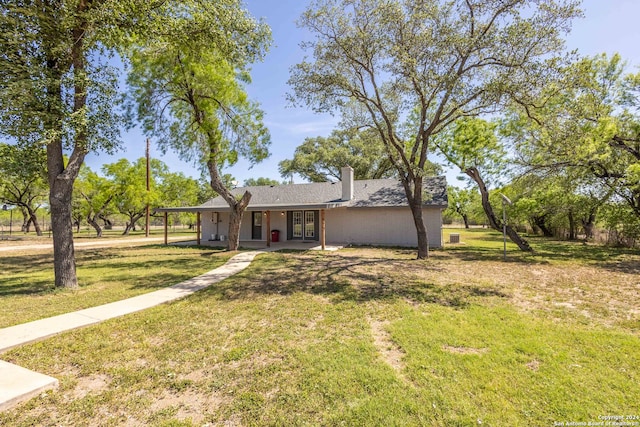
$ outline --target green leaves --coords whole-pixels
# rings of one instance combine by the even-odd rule
[[[537,103],[540,107],[528,111],[534,120],[524,119],[525,113],[514,119],[508,133],[513,138],[523,163],[538,170],[553,172],[561,171],[576,180],[578,186],[589,188],[603,184],[612,191],[640,217],[640,194],[635,173],[636,167],[640,162],[640,119],[634,106],[638,105],[637,76],[633,74],[625,74],[625,65],[619,55],[598,55],[592,58],[584,58],[576,62],[565,70],[563,84],[549,88]]]
[[[0,17],[0,72],[0,134],[5,134],[23,143],[37,144],[41,146],[60,140],[67,149],[76,145],[78,134],[83,134],[82,149],[86,151],[102,149],[110,152],[118,146],[119,138],[120,116],[116,108],[118,87],[116,70],[107,64],[114,52],[103,43],[103,34],[109,31],[114,22],[103,20],[109,8],[116,1],[93,2],[83,10],[74,1],[52,0],[33,4],[19,1],[3,1],[3,12]],[[79,41],[72,31],[82,28],[83,39]],[[82,106],[76,104],[79,96],[86,97],[86,104]],[[73,66],[74,57],[80,62]]]
[[[329,137],[320,137],[306,138],[304,142],[296,148],[293,159],[281,161],[279,167],[282,176],[287,176],[296,173],[313,182],[322,182],[341,179],[341,168],[347,165],[351,166],[354,170],[355,179],[376,179],[390,177],[394,175],[393,165],[389,162],[385,152],[385,148],[379,136],[371,129],[360,131],[356,129],[341,129],[333,131]]]
[[[450,163],[456,166],[463,172],[470,168],[475,168],[483,172],[484,176],[499,176],[504,175],[507,164],[507,152],[495,134],[496,124],[475,118],[464,118],[457,121],[448,132],[440,134],[435,140],[436,145]]]
[[[147,34],[138,34],[135,45],[126,52],[132,63],[128,81],[132,89],[129,107],[130,116],[140,119],[147,134],[156,136],[163,147],[176,149],[184,159],[198,159],[204,164],[213,157],[218,167],[235,164],[240,156],[257,163],[268,155],[269,133],[262,123],[263,113],[247,96],[242,84],[249,80],[246,65],[264,55],[270,36],[269,28],[250,17],[236,0],[226,0],[214,4],[194,1],[183,1],[168,5],[158,22]]]

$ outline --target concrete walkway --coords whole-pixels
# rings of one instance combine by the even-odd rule
[[[0,353],[19,345],[43,339],[59,333],[101,322],[105,320],[125,315],[184,297],[225,279],[245,269],[257,255],[267,251],[240,252],[223,265],[209,272],[170,287],[124,300],[61,315],[0,329]],[[17,404],[37,395],[43,391],[57,387],[58,383],[56,379],[0,360],[0,411],[9,409]]]

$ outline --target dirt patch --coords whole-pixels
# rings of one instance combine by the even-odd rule
[[[80,399],[91,393],[97,394],[107,389],[112,380],[109,376],[102,374],[96,374],[85,377],[80,377],[77,379],[77,383],[74,389],[70,393],[69,397],[73,399]]]
[[[442,347],[443,350],[453,354],[472,355],[480,355],[485,353],[490,350],[486,348],[476,348],[460,346],[452,346],[446,345]]]
[[[398,372],[404,371],[405,365],[403,361],[404,353],[400,347],[395,344],[388,333],[385,328],[390,322],[383,322],[375,320],[369,320],[375,347],[377,348],[383,360]]]
[[[533,371],[538,371],[541,363],[537,360],[535,359],[525,365],[528,368]]]
[[[152,412],[158,412],[170,408],[176,409],[175,418],[182,420],[190,419],[194,424],[201,424],[205,419],[206,414],[222,405],[225,402],[223,398],[214,394],[206,394],[197,393],[191,390],[187,390],[183,392],[177,393],[164,392],[162,396],[154,401],[150,408]]]

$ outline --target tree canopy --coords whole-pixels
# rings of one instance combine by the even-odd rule
[[[527,114],[516,114],[508,128],[508,134],[514,138],[522,165],[529,170],[553,172],[561,171],[583,181],[587,177],[607,187],[640,218],[640,118],[638,114],[640,74],[625,74],[625,65],[620,56],[599,55],[592,58],[584,58],[565,69],[565,78],[561,85],[551,86],[541,96],[538,102],[540,106],[529,110]]]
[[[280,174],[284,177],[290,176],[295,173],[312,182],[323,182],[341,179],[341,168],[349,164],[354,170],[354,179],[375,179],[386,178],[394,176],[395,170],[385,154],[385,148],[377,133],[370,129],[360,131],[356,129],[339,129],[333,131],[327,138],[322,136],[306,138],[302,144],[296,148],[293,158],[284,160],[279,163]]]
[[[126,44],[130,33],[147,20],[141,18],[165,2],[134,0],[47,0],[37,1],[3,0],[0,18],[0,133],[31,149],[46,149],[50,207],[53,236],[55,283],[57,287],[77,287],[72,225],[72,199],[73,185],[88,152],[97,149],[114,150],[119,144],[120,116],[115,108],[117,104],[117,76],[113,67],[109,66],[108,60],[115,52],[115,48]]]
[[[42,231],[38,219],[37,212],[41,205],[45,203],[47,190],[46,177],[46,157],[43,149],[25,149],[18,146],[0,143],[0,204],[8,204],[17,206],[24,216],[23,231],[28,230],[30,224],[33,224],[37,234],[42,236]]]
[[[245,180],[244,182],[244,186],[273,186],[283,184],[279,181],[274,179],[262,177],[257,177],[259,178],[250,178]]]
[[[563,34],[569,30],[571,19],[579,15],[578,1],[564,0],[546,2],[498,0],[457,1],[319,0],[312,3],[301,18],[300,24],[311,32],[314,38],[303,45],[311,52],[312,58],[296,65],[291,72],[292,99],[309,105],[320,111],[341,111],[355,102],[360,105],[365,124],[376,132],[384,144],[387,158],[394,166],[403,185],[413,216],[418,238],[418,259],[429,256],[426,228],[422,219],[423,180],[433,137],[460,118],[494,112],[511,99],[526,104],[531,94],[553,76],[558,61],[555,57],[563,48]]]
[[[249,64],[261,59],[270,41],[270,30],[266,25],[253,19],[237,0],[226,0],[214,2],[182,1],[180,7],[173,9],[170,3],[167,8],[172,11],[146,34],[139,36],[128,53],[132,66],[128,81],[133,89],[132,98],[135,102],[131,109],[147,134],[155,136],[162,147],[175,149],[184,158],[197,160],[208,170],[212,188],[225,199],[231,208],[231,219],[229,225],[229,250],[236,250],[239,242],[239,228],[243,212],[252,196],[247,192],[239,201],[224,183],[221,171],[226,165],[234,165],[241,155],[254,163],[267,157],[271,137],[262,122],[263,113],[254,102],[249,100],[243,86],[249,79]]]

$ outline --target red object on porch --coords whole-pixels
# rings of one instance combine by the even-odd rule
[[[271,241],[274,242],[279,242],[279,230],[272,230],[271,233]]]

